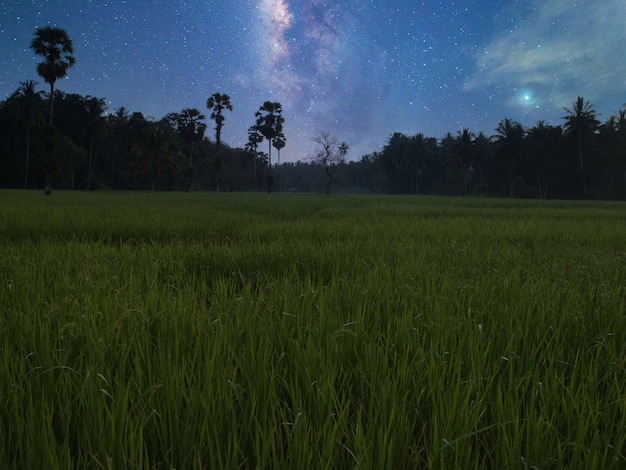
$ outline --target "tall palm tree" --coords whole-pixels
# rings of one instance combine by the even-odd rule
[[[185,171],[185,191],[190,191],[193,186],[196,170],[194,166],[194,151],[198,143],[202,142],[207,126],[204,121],[205,115],[199,110],[195,108],[187,108],[178,113],[169,113],[166,117],[170,124],[176,131],[184,144],[187,151],[188,160],[187,167]]]
[[[496,144],[502,157],[506,162],[505,166],[509,182],[509,193],[511,198],[514,197],[514,181],[517,175],[519,166],[523,156],[523,149],[525,132],[523,126],[519,123],[508,118],[501,120],[496,130]]]
[[[216,189],[219,193],[219,188],[220,170],[222,163],[220,156],[221,142],[221,132],[225,118],[223,114],[224,110],[232,111],[233,107],[231,103],[230,98],[227,94],[215,93],[209,97],[206,104],[207,108],[212,111],[210,118],[215,121],[216,143],[216,158],[215,162],[216,174]]]
[[[624,143],[624,132],[626,129],[626,108],[621,108],[617,114],[612,115],[603,123],[598,127],[598,139],[599,143],[601,160],[605,175],[608,193],[612,195],[615,191],[615,183],[617,171],[623,158],[625,148]]]
[[[597,119],[597,113],[591,104],[582,97],[578,97],[574,103],[573,101],[572,109],[563,108],[566,114],[562,119],[565,121],[564,128],[565,134],[571,135],[575,140],[576,148],[578,153],[583,195],[587,195],[587,190],[585,174],[585,167],[583,159],[583,147],[590,141],[597,129],[600,123]]]
[[[125,107],[121,106],[108,116],[107,123],[111,130],[109,138],[109,144],[111,148],[111,166],[110,170],[111,178],[111,185],[113,189],[117,189],[117,172],[118,158],[123,152],[129,148],[130,144],[129,124],[130,120],[130,115],[128,111]]]
[[[275,138],[282,134],[284,119],[282,115],[282,105],[278,102],[265,101],[263,104],[255,114],[257,121],[255,127],[268,142],[268,152],[270,173],[272,168],[271,159],[271,153],[272,143]],[[268,177],[268,189],[270,193],[273,181],[271,173]]]
[[[272,142],[272,146],[277,150],[277,162],[278,168],[277,173],[278,187],[279,192],[280,190],[280,153],[281,149],[285,147],[286,143],[286,138],[282,132],[274,138]]]
[[[75,59],[73,56],[73,47],[72,42],[66,31],[57,27],[45,26],[47,27],[37,28],[33,37],[30,48],[35,52],[35,54],[42,57],[43,61],[38,64],[37,68],[37,72],[50,86],[50,103],[49,124],[53,125],[53,105],[54,85],[57,79],[65,77],[68,69],[75,64]]]
[[[95,143],[103,138],[107,130],[106,121],[103,116],[106,109],[105,99],[92,97],[87,97],[85,104],[85,108],[87,119],[84,129],[84,132],[89,142],[89,154],[86,178],[86,189],[91,190],[91,182],[95,168]]]
[[[425,137],[423,133],[419,133],[410,138],[411,150],[410,168],[415,177],[415,193],[420,194],[420,182],[426,173],[430,173],[431,159],[437,144],[432,139]]]
[[[467,177],[468,173],[472,167],[475,155],[474,134],[469,129],[465,128],[459,131],[454,143],[453,151],[455,160],[458,167],[462,167],[464,171],[464,196],[467,196]]]
[[[186,108],[178,115],[177,124],[178,131],[182,138],[189,146],[189,167],[193,167],[193,153],[195,144],[203,140],[207,125],[204,123],[205,115],[195,108]]]
[[[257,158],[259,154],[258,150],[260,142],[263,142],[263,135],[259,131],[256,126],[250,126],[248,129],[248,142],[246,145],[246,150],[252,154],[252,180],[256,185],[256,176]]]
[[[43,120],[42,91],[34,91],[37,83],[31,80],[20,82],[20,87],[12,95],[9,100],[14,106],[15,119],[19,126],[23,126],[26,131],[26,145],[25,166],[24,189],[28,188],[29,163],[30,159],[30,133],[32,126],[40,124]]]

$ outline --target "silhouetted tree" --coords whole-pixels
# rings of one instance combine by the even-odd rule
[[[221,144],[221,132],[225,118],[223,114],[224,110],[232,111],[233,107],[230,100],[230,97],[225,94],[215,93],[209,97],[206,104],[208,109],[212,111],[210,118],[215,121],[216,151],[215,165],[216,173],[216,190],[219,191],[220,169],[222,165],[222,162],[220,154]]]
[[[159,122],[145,122],[143,135],[139,136],[133,146],[133,150],[137,156],[136,169],[136,175],[142,175],[149,173],[151,177],[151,190],[156,191],[157,180],[161,180],[166,170],[174,170],[177,167],[175,157],[180,153],[176,146],[176,140],[172,129],[165,119]]]
[[[44,166],[46,177],[45,195],[52,195],[52,178],[59,173],[59,163],[55,153],[60,137],[56,128],[53,125],[49,124],[42,129],[42,141],[45,153]]]
[[[87,118],[84,129],[89,145],[86,179],[86,189],[90,191],[96,160],[96,151],[95,147],[98,140],[103,138],[106,133],[106,121],[103,115],[106,109],[106,104],[103,98],[88,97],[85,103],[85,107]]]
[[[280,192],[280,155],[281,149],[285,147],[286,143],[286,138],[282,132],[274,138],[272,142],[273,147],[277,150],[277,164],[278,166],[277,175],[278,188]]]
[[[56,149],[56,159],[59,165],[61,181],[62,187],[69,189],[75,189],[75,175],[79,167],[85,164],[86,152],[84,148],[76,144],[72,139],[67,136],[61,136]]]
[[[30,161],[31,127],[41,125],[43,121],[43,108],[42,93],[35,90],[37,83],[31,80],[26,80],[28,81],[20,82],[20,86],[17,91],[13,93],[9,99],[13,110],[14,118],[19,127],[23,127],[26,132],[25,166],[24,179],[24,189],[28,188],[29,165]]]
[[[468,174],[469,174],[475,159],[474,134],[469,129],[465,128],[458,132],[458,134],[454,142],[453,151],[453,156],[458,167],[463,169],[464,189],[464,196],[467,196],[467,190]]]
[[[525,132],[521,124],[505,117],[498,125],[496,129],[496,145],[501,162],[502,161],[509,187],[509,197],[514,198],[514,181],[519,173],[519,167],[523,158],[524,148],[523,150]]]
[[[414,175],[415,193],[420,195],[420,187],[422,182],[426,176],[432,176],[433,158],[437,145],[436,139],[425,137],[423,133],[418,133],[410,139],[410,173]]]
[[[258,144],[262,142],[264,137],[259,131],[256,126],[251,126],[248,130],[248,141],[245,146],[245,149],[251,154],[252,162],[252,166],[251,171],[253,184],[256,185],[257,179],[257,160],[259,152],[258,151]]]
[[[626,106],[610,117],[598,127],[598,138],[600,146],[600,159],[604,176],[608,194],[615,196],[617,191],[616,184],[623,178],[616,178],[617,175],[625,176],[626,166]]]
[[[325,132],[320,133],[311,140],[318,145],[317,152],[313,158],[313,162],[317,163],[323,166],[327,176],[327,179],[324,185],[324,190],[325,194],[330,194],[332,184],[334,181],[334,168],[339,164],[345,162],[345,157],[350,147],[344,142],[339,142],[338,138]]]
[[[48,26],[36,29],[30,48],[34,51],[36,55],[40,56],[44,59],[37,67],[37,72],[50,86],[50,94],[49,98],[50,102],[49,124],[53,125],[53,115],[54,85],[57,79],[65,77],[68,69],[75,64],[75,59],[73,56],[73,47],[72,42],[65,30],[55,27]]]
[[[271,152],[272,144],[273,140],[281,134],[284,121],[282,114],[282,105],[278,102],[265,101],[254,115],[257,119],[255,128],[264,138],[268,140],[268,154],[270,174],[267,176],[268,190],[271,193],[273,182]]]
[[[171,113],[166,116],[170,123],[177,131],[182,140],[184,141],[188,149],[188,167],[186,173],[186,191],[190,190],[193,185],[195,170],[193,159],[195,145],[203,140],[207,125],[203,122],[206,117],[198,110],[194,108],[188,108],[179,113]]]
[[[539,197],[545,199],[548,195],[548,188],[551,187],[550,182],[555,180],[555,177],[558,172],[558,160],[562,138],[562,129],[558,127],[546,125],[544,120],[540,120],[528,132],[526,138],[528,142],[528,155],[530,166],[530,172],[534,175],[535,183]]]
[[[572,136],[575,140],[575,144],[579,159],[579,166],[583,195],[587,196],[587,188],[585,170],[585,166],[583,157],[584,149],[589,143],[598,128],[599,122],[596,118],[597,114],[592,105],[582,97],[578,97],[573,104],[571,109],[563,108],[566,114],[563,118],[565,122],[563,127],[566,135]]]

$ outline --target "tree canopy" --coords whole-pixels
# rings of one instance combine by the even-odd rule
[[[53,105],[54,85],[57,80],[66,76],[67,70],[75,64],[75,59],[73,55],[73,46],[72,41],[66,31],[60,28],[49,26],[37,28],[30,46],[37,56],[41,56],[43,60],[37,66],[37,72],[50,86],[50,105],[49,124],[53,124]]]

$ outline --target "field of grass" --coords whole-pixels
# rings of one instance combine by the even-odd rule
[[[626,468],[626,204],[403,197],[200,193],[97,193],[0,191],[0,468],[135,468],[156,469],[217,468],[397,468]]]

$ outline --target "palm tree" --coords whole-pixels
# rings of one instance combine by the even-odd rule
[[[106,122],[103,116],[106,109],[105,99],[92,97],[87,97],[85,104],[85,109],[87,117],[87,121],[85,125],[84,131],[89,142],[89,154],[86,181],[86,189],[91,190],[91,182],[95,168],[95,158],[94,149],[96,142],[104,137],[107,129]]]
[[[458,167],[462,167],[464,171],[464,196],[467,196],[467,176],[473,164],[475,151],[474,146],[474,134],[469,129],[465,128],[459,131],[454,143],[454,156],[457,166]]]
[[[256,180],[257,174],[256,170],[257,166],[258,148],[258,144],[262,142],[264,137],[258,130],[255,126],[250,126],[248,130],[248,141],[245,146],[246,150],[251,153],[252,157],[252,175],[253,181],[256,185]]]
[[[219,176],[222,163],[220,156],[221,140],[221,133],[225,117],[224,118],[223,111],[225,110],[232,111],[233,107],[231,103],[230,98],[227,94],[215,93],[209,97],[206,104],[207,108],[212,111],[210,119],[214,120],[216,124],[215,128],[216,136],[216,158],[215,162],[216,172],[216,189],[219,193]]]
[[[609,194],[615,194],[615,176],[622,160],[624,153],[624,130],[626,130],[626,108],[621,108],[616,115],[612,115],[603,123],[598,127],[598,140],[601,151],[600,155],[602,160],[601,162],[603,167],[607,185],[607,190]]]
[[[26,145],[25,166],[24,189],[28,188],[29,163],[30,159],[30,132],[32,126],[40,124],[43,120],[42,92],[34,91],[37,83],[31,80],[20,82],[20,87],[9,99],[15,106],[14,110],[16,121],[19,125],[24,127],[26,131]]]
[[[286,139],[282,131],[279,135],[274,138],[272,142],[272,146],[277,150],[277,163],[278,169],[277,171],[278,189],[280,192],[280,153],[281,149],[285,147],[286,143]]]
[[[130,145],[129,125],[130,117],[128,110],[122,106],[108,116],[107,123],[111,130],[109,140],[109,144],[111,148],[111,167],[110,171],[111,177],[111,185],[113,189],[117,189],[117,170],[118,158]]]
[[[151,179],[151,187],[152,191],[156,191],[157,180],[160,180],[167,169],[172,169],[176,168],[175,158],[179,152],[175,145],[175,140],[172,129],[166,121],[159,122],[145,122],[145,132],[133,146],[133,150],[136,154],[138,158],[136,168],[136,174],[139,175],[150,173]]]
[[[177,128],[181,137],[190,147],[189,154],[189,167],[193,167],[193,158],[194,144],[198,143],[204,138],[204,134],[206,130],[206,123],[204,123],[205,115],[195,108],[188,108],[182,110],[177,119]]]
[[[563,127],[566,134],[573,136],[575,140],[579,161],[579,167],[581,175],[581,179],[583,195],[587,196],[587,190],[585,174],[585,167],[583,159],[583,147],[593,136],[597,129],[600,123],[596,118],[597,114],[592,105],[582,97],[578,97],[574,103],[573,101],[572,109],[563,108],[566,114],[563,118],[565,122]]]
[[[203,140],[207,125],[204,123],[205,115],[195,108],[186,108],[180,113],[170,113],[165,117],[177,131],[181,139],[187,146],[189,150],[188,159],[188,164],[186,172],[186,185],[185,190],[188,191],[192,188],[195,175],[195,169],[193,161],[194,150],[196,144]]]
[[[282,105],[278,102],[265,101],[263,104],[255,114],[257,121],[255,127],[268,142],[268,149],[269,165],[270,173],[272,168],[271,159],[271,150],[273,140],[282,134],[284,119],[282,115]],[[271,173],[268,177],[268,190],[270,193],[273,182],[273,180]]]
[[[502,157],[506,162],[506,171],[509,182],[509,193],[511,198],[514,197],[514,181],[517,175],[519,166],[523,155],[523,148],[525,131],[521,124],[508,118],[501,120],[496,130],[496,143]]]
[[[411,172],[414,173],[415,179],[415,193],[420,195],[420,181],[424,176],[424,174],[430,173],[431,162],[432,156],[436,147],[436,141],[430,138],[425,137],[423,133],[419,133],[410,138],[411,158],[410,164]]]
[[[50,86],[50,105],[49,124],[52,125],[53,121],[53,105],[54,85],[57,79],[65,77],[67,73],[67,69],[71,67],[75,64],[75,58],[72,56],[73,52],[73,47],[72,42],[65,30],[55,27],[47,26],[42,28],[37,28],[33,37],[30,48],[35,52],[35,54],[42,57],[43,61],[38,64],[37,68],[37,72]]]

